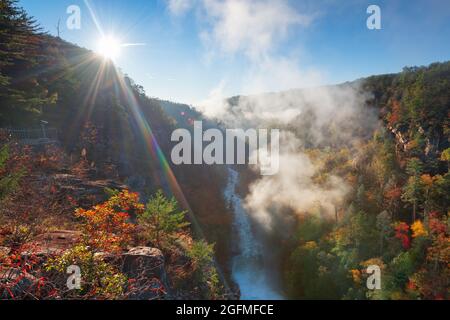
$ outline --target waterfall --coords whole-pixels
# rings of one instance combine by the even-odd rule
[[[268,270],[267,266],[264,262],[264,248],[262,244],[253,233],[251,220],[243,206],[242,199],[236,193],[236,187],[239,183],[239,175],[237,171],[228,167],[228,182],[224,194],[225,201],[230,205],[234,215],[234,222],[233,226],[237,237],[239,254],[232,259],[232,278],[239,286],[242,300],[274,300],[283,298],[275,289],[273,284],[270,280],[270,275],[272,270]]]

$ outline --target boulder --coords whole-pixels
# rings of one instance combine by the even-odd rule
[[[77,231],[67,230],[56,230],[39,235],[31,242],[31,246],[35,255],[42,256],[46,256],[54,254],[63,252],[71,248],[76,245],[79,241],[81,237],[81,233]]]
[[[123,254],[123,260],[122,271],[133,283],[134,289],[127,293],[127,298],[134,300],[141,300],[160,299],[166,297],[168,292],[167,275],[165,271],[165,260],[163,254],[159,249],[147,247],[136,247],[130,249],[127,253]]]

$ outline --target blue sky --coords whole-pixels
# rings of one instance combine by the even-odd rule
[[[86,5],[88,1],[104,33],[115,36],[125,43],[141,43],[146,45],[123,47],[116,62],[119,67],[145,88],[148,95],[176,101],[195,104],[219,96],[228,96],[343,82],[369,75],[401,71],[404,66],[425,65],[432,62],[450,60],[450,0],[392,0],[386,1],[370,0],[304,0],[127,0],[20,0],[20,4],[37,19],[45,30],[55,35],[57,21],[61,19],[61,37],[86,48],[95,50],[101,36]],[[382,30],[370,30],[365,26],[368,15],[365,10],[371,3],[381,7]],[[78,5],[81,9],[81,30],[68,30],[65,23],[68,16],[66,10],[69,5]]]

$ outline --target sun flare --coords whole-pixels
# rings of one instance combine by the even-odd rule
[[[120,43],[117,39],[111,36],[106,36],[99,40],[97,51],[97,52],[106,59],[114,60],[115,59],[120,55],[121,44]]]

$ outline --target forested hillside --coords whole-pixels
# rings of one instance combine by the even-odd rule
[[[242,192],[246,199],[247,209],[272,246],[270,251],[280,251],[280,268],[283,274],[283,286],[288,297],[296,299],[449,299],[450,259],[449,233],[450,177],[449,173],[450,61],[423,67],[406,67],[401,73],[375,76],[335,86],[285,91],[252,96],[236,96],[227,101],[224,122],[249,127],[280,128],[282,133],[280,144],[280,172],[272,177],[261,178],[251,170],[242,170]],[[367,267],[374,265],[381,268],[381,290],[369,290],[366,285]]]
[[[449,166],[450,62],[433,64],[427,67],[406,68],[399,74],[372,77],[358,81],[363,91],[372,93],[366,107],[374,106],[381,122],[370,139],[358,143],[356,152],[350,147],[307,148],[307,152],[320,168],[314,179],[319,184],[328,175],[335,175],[343,178],[351,187],[343,203],[336,206],[336,215],[332,218],[325,219],[318,213],[310,212],[299,215],[297,232],[289,241],[289,249],[285,250],[284,268],[286,285],[292,298],[385,299],[448,299],[450,272],[449,266],[450,256],[448,215],[450,202],[449,196],[450,184]],[[373,291],[367,289],[366,284],[367,275],[365,269],[370,265],[379,265],[382,271],[382,289]]]
[[[89,51],[42,32],[38,24],[11,0],[0,0],[0,126],[1,130],[0,183],[1,202],[0,219],[1,298],[66,297],[60,277],[68,265],[79,263],[93,268],[90,282],[74,295],[83,298],[122,298],[145,294],[151,297],[212,297],[222,295],[222,285],[217,273],[213,245],[206,244],[204,236],[221,252],[222,262],[228,256],[226,238],[219,236],[227,231],[226,209],[221,200],[221,176],[213,173],[217,168],[200,167],[177,170],[174,175],[166,159],[170,145],[170,134],[175,127],[186,125],[164,111],[159,100],[148,98],[142,88],[125,75],[121,74],[111,62]],[[158,273],[154,283],[141,283],[133,289],[129,281],[141,281],[135,276],[136,270],[121,269],[116,262],[131,248],[142,245],[160,249],[166,260],[165,268]],[[30,147],[19,143],[11,133],[18,129],[42,131],[42,123],[47,128],[57,128],[57,143]],[[44,245],[41,240],[62,237],[60,230],[69,230],[66,243],[61,246],[51,240]],[[113,257],[92,264],[89,259],[101,253]],[[34,260],[28,265],[24,261],[24,252],[31,252]],[[98,276],[105,272],[110,276],[102,284]],[[25,291],[22,285],[23,278],[30,280]],[[208,188],[208,199],[202,196]],[[61,249],[70,249],[63,256]],[[211,182],[210,175],[218,176]]]

